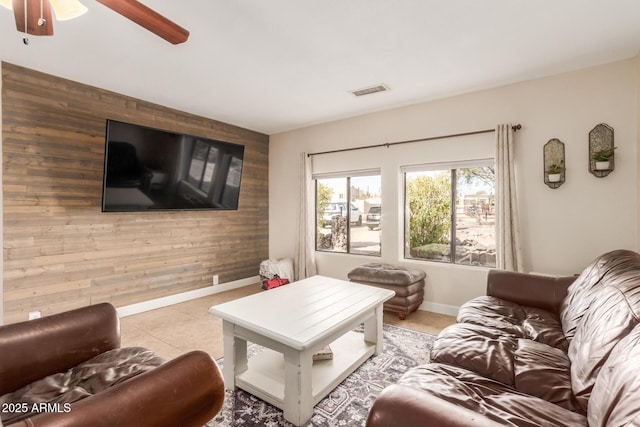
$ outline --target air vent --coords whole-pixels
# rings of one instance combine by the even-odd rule
[[[390,90],[389,87],[384,84],[380,84],[368,87],[357,90],[352,91],[352,94],[358,97],[362,96],[381,92],[388,91]]]

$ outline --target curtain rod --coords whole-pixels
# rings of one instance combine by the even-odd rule
[[[317,155],[329,154],[343,152],[374,148],[383,147],[387,147],[403,144],[428,141],[442,139],[488,133],[495,132],[495,129],[488,129],[462,133],[431,137],[409,140],[387,143],[378,144],[358,147],[340,149],[313,153],[308,153],[307,156],[309,157]],[[511,127],[514,132],[519,130],[522,128],[521,124],[516,124]]]

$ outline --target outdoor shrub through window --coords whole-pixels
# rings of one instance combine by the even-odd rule
[[[316,178],[316,250],[345,253],[381,256],[381,243],[380,239],[381,229],[381,183],[379,174],[369,175],[360,176],[320,178]]]
[[[405,258],[418,259],[488,267],[496,267],[495,236],[495,174],[493,165],[434,170],[405,171]]]

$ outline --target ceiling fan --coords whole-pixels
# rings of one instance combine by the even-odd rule
[[[86,12],[87,8],[77,0],[0,0],[1,5],[13,10],[18,31],[36,36],[53,36],[52,8],[58,21],[72,19]],[[136,0],[95,0],[105,6],[173,44],[183,43],[188,39],[189,31],[180,26]],[[24,43],[28,43],[26,37]]]

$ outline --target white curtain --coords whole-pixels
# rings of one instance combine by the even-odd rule
[[[497,268],[507,270],[522,272],[523,268],[522,256],[520,246],[519,217],[517,205],[516,181],[514,171],[514,132],[511,124],[500,124],[496,128],[496,216]]]
[[[317,270],[315,262],[315,240],[314,236],[315,230],[314,196],[311,165],[311,157],[304,151],[301,159],[300,176],[299,209],[297,213],[297,227],[295,265],[295,279],[300,280],[317,274]]]

